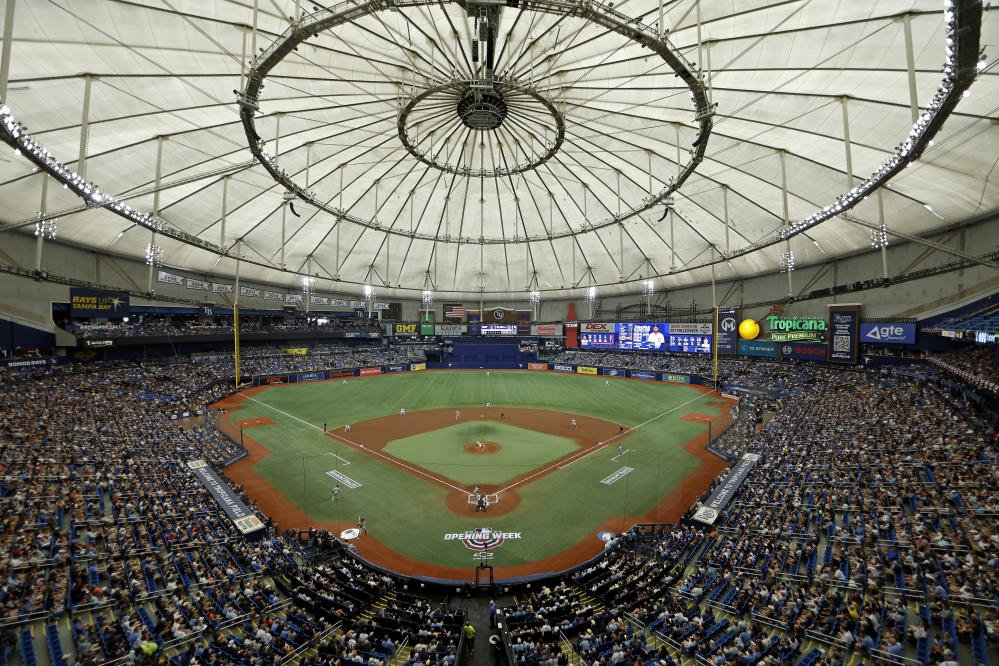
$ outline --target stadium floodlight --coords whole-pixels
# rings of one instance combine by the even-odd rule
[[[422,304],[425,309],[430,308],[433,304],[433,292],[429,290],[423,290],[421,296],[421,300]]]
[[[541,295],[540,291],[536,290],[532,290],[529,294],[529,302],[532,304],[539,304],[541,300]]]
[[[642,292],[642,296],[648,298],[653,296],[655,292],[655,283],[653,279],[648,279],[643,282]]]
[[[372,301],[376,296],[374,287],[368,284],[364,284],[363,291],[365,300]]]
[[[597,301],[598,289],[595,285],[587,288],[584,297],[584,301],[590,303]]]
[[[794,253],[791,249],[786,252],[779,253],[778,259],[779,273],[787,273],[795,270],[795,258]]]
[[[52,218],[54,219],[44,220],[40,219],[36,222],[34,234],[37,237],[42,237],[46,240],[53,240],[56,238],[57,228],[57,218]],[[41,218],[41,213],[39,213],[39,218]]]
[[[163,260],[163,248],[150,242],[147,246],[145,253],[146,263],[148,265],[157,267],[162,266]]]
[[[302,290],[304,294],[311,295],[315,293],[315,278],[306,276],[302,276]]]
[[[878,249],[888,247],[889,243],[887,228],[885,224],[881,224],[879,228],[870,230],[871,242],[871,248]]]

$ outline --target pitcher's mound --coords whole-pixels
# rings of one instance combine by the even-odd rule
[[[469,453],[478,454],[490,454],[495,453],[500,450],[501,446],[496,443],[487,441],[480,442],[483,446],[481,449],[476,442],[470,442],[464,446],[464,450]]]

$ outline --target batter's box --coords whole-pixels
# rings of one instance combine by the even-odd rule
[[[484,495],[487,505],[489,505],[498,503],[498,494],[488,494]],[[475,496],[472,494],[468,494],[467,499],[467,503],[473,505],[477,503]]]

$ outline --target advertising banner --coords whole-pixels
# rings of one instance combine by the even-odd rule
[[[724,509],[741,486],[759,459],[759,455],[747,453],[743,455],[733,467],[728,475],[720,485],[716,487],[703,506],[720,512]]]
[[[233,284],[212,283],[212,289],[213,293],[220,293],[229,294],[233,293]]]
[[[355,301],[351,300],[350,305],[351,309],[360,310],[367,310],[367,305],[366,301]]]
[[[616,328],[616,333],[618,348],[634,350],[659,350],[666,351],[668,347],[666,337],[669,333],[669,325],[665,323],[617,323]]]
[[[433,328],[436,335],[443,336],[455,336],[464,334],[467,326],[459,324],[435,324]]]
[[[121,294],[74,287],[70,287],[70,313],[72,317],[77,318],[97,317],[118,318],[129,316],[129,295]]]
[[[690,384],[690,376],[685,374],[667,373],[663,373],[661,378],[663,382],[675,383]]]
[[[596,375],[599,373],[596,367],[577,366],[576,370],[578,374]]]
[[[738,354],[745,356],[765,357],[774,358],[778,358],[778,343],[770,341],[761,341],[739,340],[738,345]]]
[[[552,369],[556,371],[563,372],[573,372],[573,366],[569,365],[553,364]]]
[[[330,300],[328,297],[315,295],[310,295],[310,303],[313,305],[323,305],[327,306],[330,304]]]
[[[387,332],[396,336],[417,336],[419,331],[420,326],[417,324],[394,324],[386,326]]]
[[[265,528],[264,524],[236,497],[228,486],[224,484],[203,459],[187,461],[188,466],[201,482],[243,535]]]
[[[282,376],[265,376],[260,378],[260,385],[270,385],[283,384],[288,383],[288,376],[280,375]]]
[[[96,339],[86,339],[82,341],[85,348],[108,348],[113,347],[113,340],[109,339],[98,340]]]
[[[414,363],[410,365],[410,371],[421,371],[426,370],[426,363]]]
[[[157,278],[158,282],[170,284],[179,286],[183,286],[185,282],[185,277],[165,271],[159,269]]]
[[[404,372],[408,369],[406,365],[391,365],[386,367],[386,371],[390,373],[399,372]]]
[[[252,297],[261,298],[263,294],[262,290],[258,288],[240,287],[240,295],[246,297]]]
[[[434,335],[434,330],[435,312],[420,312],[420,335]]]
[[[300,294],[286,294],[285,299],[285,303],[299,304],[304,302],[304,295],[299,293]]]
[[[330,307],[348,308],[348,301],[343,299],[337,299],[331,298],[329,303]]]
[[[694,335],[674,335],[671,324],[669,339],[669,351],[673,352],[692,353],[711,353],[711,336],[702,334]]]
[[[297,383],[306,382],[319,381],[325,379],[323,371],[317,371],[315,372],[299,373],[297,376]]]
[[[711,323],[675,323],[669,322],[669,334],[682,335],[705,335],[710,336],[713,332]]]
[[[624,369],[610,368],[602,368],[602,374],[606,376],[621,377],[625,377],[627,373]]]
[[[484,335],[517,335],[517,324],[483,324],[481,327],[481,333]]]
[[[829,340],[827,361],[831,362],[853,364],[857,363],[859,340],[860,304],[855,304],[829,306]]]
[[[279,292],[264,290],[263,295],[264,300],[273,300],[284,301],[284,292]]]
[[[777,342],[808,341],[821,341],[827,329],[826,322],[821,318],[813,316],[786,316],[782,314],[770,314],[766,318],[770,331],[770,340]]]
[[[385,310],[389,309],[389,304],[387,303],[379,302],[375,302],[373,305],[373,309],[376,310]]]
[[[636,379],[649,380],[654,381],[656,378],[656,374],[652,372],[640,371],[631,371],[631,377]]]
[[[299,355],[303,356],[308,354],[309,348],[307,347],[298,347],[294,348],[284,348],[285,353],[292,355]]]
[[[528,363],[528,370],[547,370],[548,368],[547,363]]]
[[[188,289],[206,290],[207,291],[211,289],[211,283],[207,281],[199,280],[191,278],[186,278],[186,285]]]
[[[616,330],[616,324],[612,323],[591,322],[579,323],[579,333],[607,333],[614,334]]]
[[[780,358],[790,360],[807,360],[824,362],[827,357],[827,345],[820,343],[802,343],[781,343],[779,346]]]
[[[916,323],[869,324],[860,322],[860,341],[866,343],[916,344]]]
[[[718,316],[718,330],[716,343],[717,349],[719,355],[733,355],[737,353],[738,310],[733,309],[720,310]]]
[[[536,336],[562,336],[562,324],[541,324],[530,326],[530,334]]]
[[[334,370],[329,372],[329,378],[337,378],[354,377],[354,370]]]
[[[363,376],[372,375],[378,375],[383,373],[381,367],[370,367],[368,368],[363,368],[359,369],[359,375]]]

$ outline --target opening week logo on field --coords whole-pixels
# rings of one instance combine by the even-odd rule
[[[461,541],[469,550],[480,551],[489,550],[497,548],[504,543],[505,540],[518,540],[522,538],[522,533],[518,532],[504,532],[495,530],[492,528],[475,528],[473,531],[461,533],[447,533],[443,536],[445,541],[451,541],[456,540]]]

